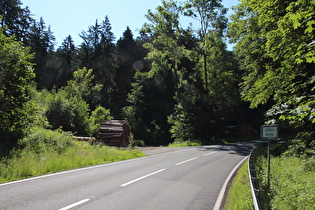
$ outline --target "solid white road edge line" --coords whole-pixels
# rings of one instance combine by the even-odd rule
[[[186,151],[194,148],[190,148],[186,149],[187,148],[180,150],[171,152],[167,152],[160,154],[153,155],[151,156],[147,156],[136,158],[125,160],[108,163],[101,164],[92,166],[89,166],[81,168],[67,170],[65,171],[57,172],[49,174],[37,176],[19,180],[8,182],[0,184],[0,187],[13,184],[18,184],[18,183],[30,181],[44,178],[61,175],[70,173],[83,171],[92,169],[104,167],[121,164],[128,162],[136,161],[139,160],[143,159],[152,158],[159,156],[171,154]]]
[[[189,159],[176,164],[176,166],[186,163],[193,160],[197,159],[197,157],[196,157]]]
[[[202,156],[207,156],[218,152],[212,152],[210,153],[205,154]]]
[[[85,199],[80,201],[65,207],[58,210],[68,210],[75,207],[80,205],[89,201],[91,199]]]
[[[247,156],[239,162],[234,168],[229,175],[226,180],[222,187],[222,188],[217,199],[214,207],[213,210],[220,210],[225,193],[227,186],[231,179],[235,173],[239,168],[245,161],[246,159],[247,161],[248,156]]]
[[[165,170],[166,169],[162,169],[157,171],[156,171],[152,173],[146,175],[131,181],[123,184],[120,186],[124,187],[128,185],[132,184],[136,182],[146,178],[150,176],[154,175],[161,172]]]

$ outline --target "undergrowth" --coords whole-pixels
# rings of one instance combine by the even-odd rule
[[[235,177],[234,177],[226,199],[226,203],[224,209],[227,210],[250,210],[254,209],[251,191],[248,174],[248,161],[246,161],[238,171]]]
[[[201,143],[197,142],[187,141],[174,141],[174,142],[168,145],[168,147],[180,147],[195,146],[201,146]]]
[[[258,178],[259,178],[261,187],[268,191],[269,209],[314,209],[315,207],[315,157],[309,152],[303,154],[301,153],[296,153],[296,149],[297,145],[293,145],[285,152],[279,156],[271,156],[270,171],[270,188],[267,187],[267,161],[265,157],[260,157],[256,165],[255,170],[258,171]]]
[[[144,154],[138,150],[120,150],[116,148],[103,146],[93,146],[86,142],[78,142],[72,139],[71,136],[67,133],[59,131],[50,131],[39,129],[20,141],[20,149],[13,150],[9,156],[0,160],[0,183],[12,181],[55,172],[94,165],[123,160],[144,156]]]

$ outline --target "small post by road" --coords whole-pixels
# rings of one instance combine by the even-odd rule
[[[261,139],[264,140],[268,140],[267,158],[268,166],[267,170],[268,170],[267,180],[267,184],[268,190],[270,187],[270,141],[278,138],[278,125],[265,125],[261,126]]]

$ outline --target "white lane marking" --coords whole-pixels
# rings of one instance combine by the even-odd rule
[[[211,152],[206,154],[202,155],[204,156],[207,156],[218,152]]]
[[[247,156],[241,160],[234,168],[229,175],[225,181],[222,187],[218,197],[217,199],[214,207],[213,210],[220,210],[227,187],[233,176],[236,172],[247,159],[249,157]]]
[[[125,187],[126,186],[134,183],[141,180],[153,175],[154,175],[161,172],[165,170],[166,169],[162,169],[154,172],[141,177],[133,180],[129,182],[123,184],[120,186]]]
[[[196,157],[190,159],[177,163],[176,166],[189,162],[194,160],[198,158]]]
[[[148,156],[137,158],[125,160],[115,162],[107,163],[91,166],[84,167],[82,168],[72,169],[65,171],[57,172],[49,174],[43,175],[38,176],[24,179],[20,180],[13,181],[0,184],[0,187],[8,185],[16,184],[44,178],[56,176],[66,174],[77,172],[104,167],[121,164],[129,162],[132,162],[145,159],[149,159],[154,158],[158,156],[163,156],[167,155],[181,152],[193,149],[194,148],[186,148],[181,150],[170,152],[165,152],[165,153]]]
[[[72,204],[58,210],[68,210],[75,207],[80,205],[89,201],[91,199],[85,199],[83,200],[82,200],[73,204]]]

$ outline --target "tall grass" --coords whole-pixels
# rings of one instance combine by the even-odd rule
[[[271,172],[270,195],[271,199],[270,204],[273,209],[310,209],[310,210],[315,208],[315,159],[311,158],[305,159],[294,157],[285,157],[277,157],[272,159],[271,164]]]
[[[34,151],[25,149],[12,155],[10,159],[3,159],[0,163],[0,183],[17,180],[30,177],[66,170],[88,166],[99,164],[134,158],[144,156],[144,154],[137,150],[120,150],[115,148],[95,146],[92,146],[87,143],[76,142],[73,146],[69,147],[62,153],[55,151],[51,151],[38,154]]]
[[[235,177],[234,177],[226,199],[226,203],[224,209],[227,210],[250,210],[254,209],[251,191],[248,174],[248,161],[246,161],[238,171]]]
[[[187,141],[174,141],[174,142],[168,145],[168,147],[181,147],[196,146],[201,146],[201,143],[197,142]]]
[[[270,167],[270,190],[267,189],[267,162],[264,158],[260,159],[258,169],[260,169],[259,175],[259,179],[261,182],[262,187],[268,190],[268,195],[269,205],[271,209],[314,209],[315,207],[315,161],[314,157],[303,157],[285,156],[283,155],[279,157],[272,157]]]
[[[93,146],[86,142],[78,142],[73,140],[71,136],[67,133],[59,131],[51,131],[40,128],[36,128],[30,134],[20,141],[20,149],[13,150],[9,156],[0,160],[0,183],[12,181],[35,176],[71,169],[93,165],[128,159],[144,156],[144,154],[138,150],[131,149],[125,150],[120,150],[116,148],[102,146]]]

